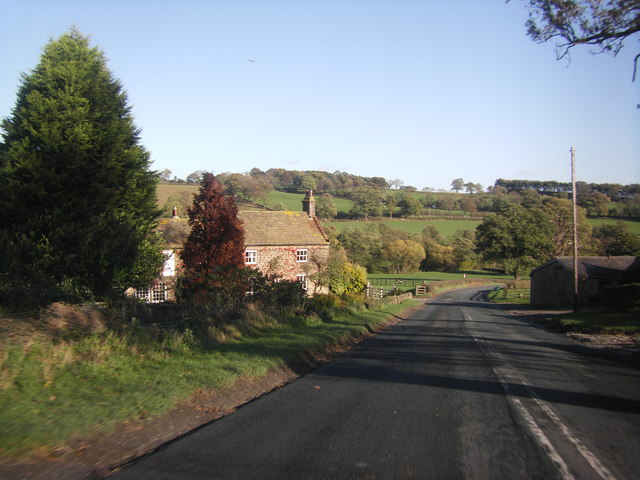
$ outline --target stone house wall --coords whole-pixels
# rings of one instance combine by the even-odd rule
[[[255,252],[255,259],[256,263],[247,263],[247,266],[259,269],[264,275],[276,275],[281,277],[285,280],[300,280],[299,275],[305,275],[307,283],[307,290],[310,294],[320,292],[316,287],[310,277],[314,274],[318,272],[318,264],[325,265],[327,264],[329,253],[329,245],[297,245],[295,246],[247,246],[245,252]],[[300,256],[303,260],[299,260],[298,252],[300,252]],[[306,257],[302,254],[306,250]]]

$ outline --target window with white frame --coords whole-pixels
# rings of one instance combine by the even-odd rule
[[[163,302],[167,300],[167,287],[164,283],[160,282],[156,285],[155,285],[151,292],[151,303],[159,303]]]
[[[134,295],[135,297],[144,301],[148,303],[159,303],[167,301],[168,292],[166,283],[159,282],[155,285],[146,287],[142,287],[136,288]]]
[[[248,265],[253,265],[257,264],[257,251],[255,250],[246,250],[245,253],[245,264]]]
[[[137,289],[136,287],[134,294],[135,298],[137,298],[147,302],[150,297],[150,293],[152,289],[149,287],[138,287]]]
[[[308,260],[308,250],[306,249],[297,249],[296,252],[296,261],[299,262],[307,262]]]
[[[297,277],[297,281],[299,281],[301,283],[303,290],[307,290],[308,288],[308,282],[307,275],[305,274],[298,274]]]

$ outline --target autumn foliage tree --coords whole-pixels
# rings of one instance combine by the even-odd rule
[[[184,264],[183,297],[197,303],[215,303],[232,301],[243,296],[246,281],[244,269],[244,231],[242,223],[237,214],[238,210],[233,196],[226,194],[224,185],[210,173],[205,173],[202,178],[202,182],[199,193],[195,195],[193,203],[188,211],[189,223],[191,230],[181,255]]]

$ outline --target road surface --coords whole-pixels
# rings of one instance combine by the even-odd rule
[[[629,364],[578,345],[562,337],[510,316],[506,310],[483,301],[483,288],[456,291],[442,295],[400,323],[372,337],[325,366],[142,459],[115,474],[112,479],[472,479],[640,479],[640,371]]]

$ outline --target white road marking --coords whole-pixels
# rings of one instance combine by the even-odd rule
[[[566,463],[528,411],[520,401],[511,394],[509,384],[516,382],[523,386],[529,395],[539,407],[559,429],[565,437],[585,459],[596,473],[604,480],[616,480],[614,476],[586,446],[579,440],[546,402],[539,397],[527,382],[521,373],[514,368],[500,353],[495,350],[489,341],[484,339],[472,331],[472,337],[486,356],[496,358],[500,364],[491,367],[506,393],[508,398],[514,406],[519,415],[523,418],[537,442],[548,454],[552,462],[558,466],[563,479],[568,480],[575,478],[570,472]],[[464,318],[468,321],[472,320],[468,313],[463,311]]]
[[[517,412],[523,419],[527,425],[530,431],[534,436],[539,445],[546,451],[550,459],[556,466],[560,472],[562,480],[575,480],[575,477],[571,474],[567,465],[561,456],[554,447],[543,431],[538,425],[533,418],[522,404],[518,398],[510,397],[510,401],[514,405]],[[506,384],[498,377],[505,388]]]

